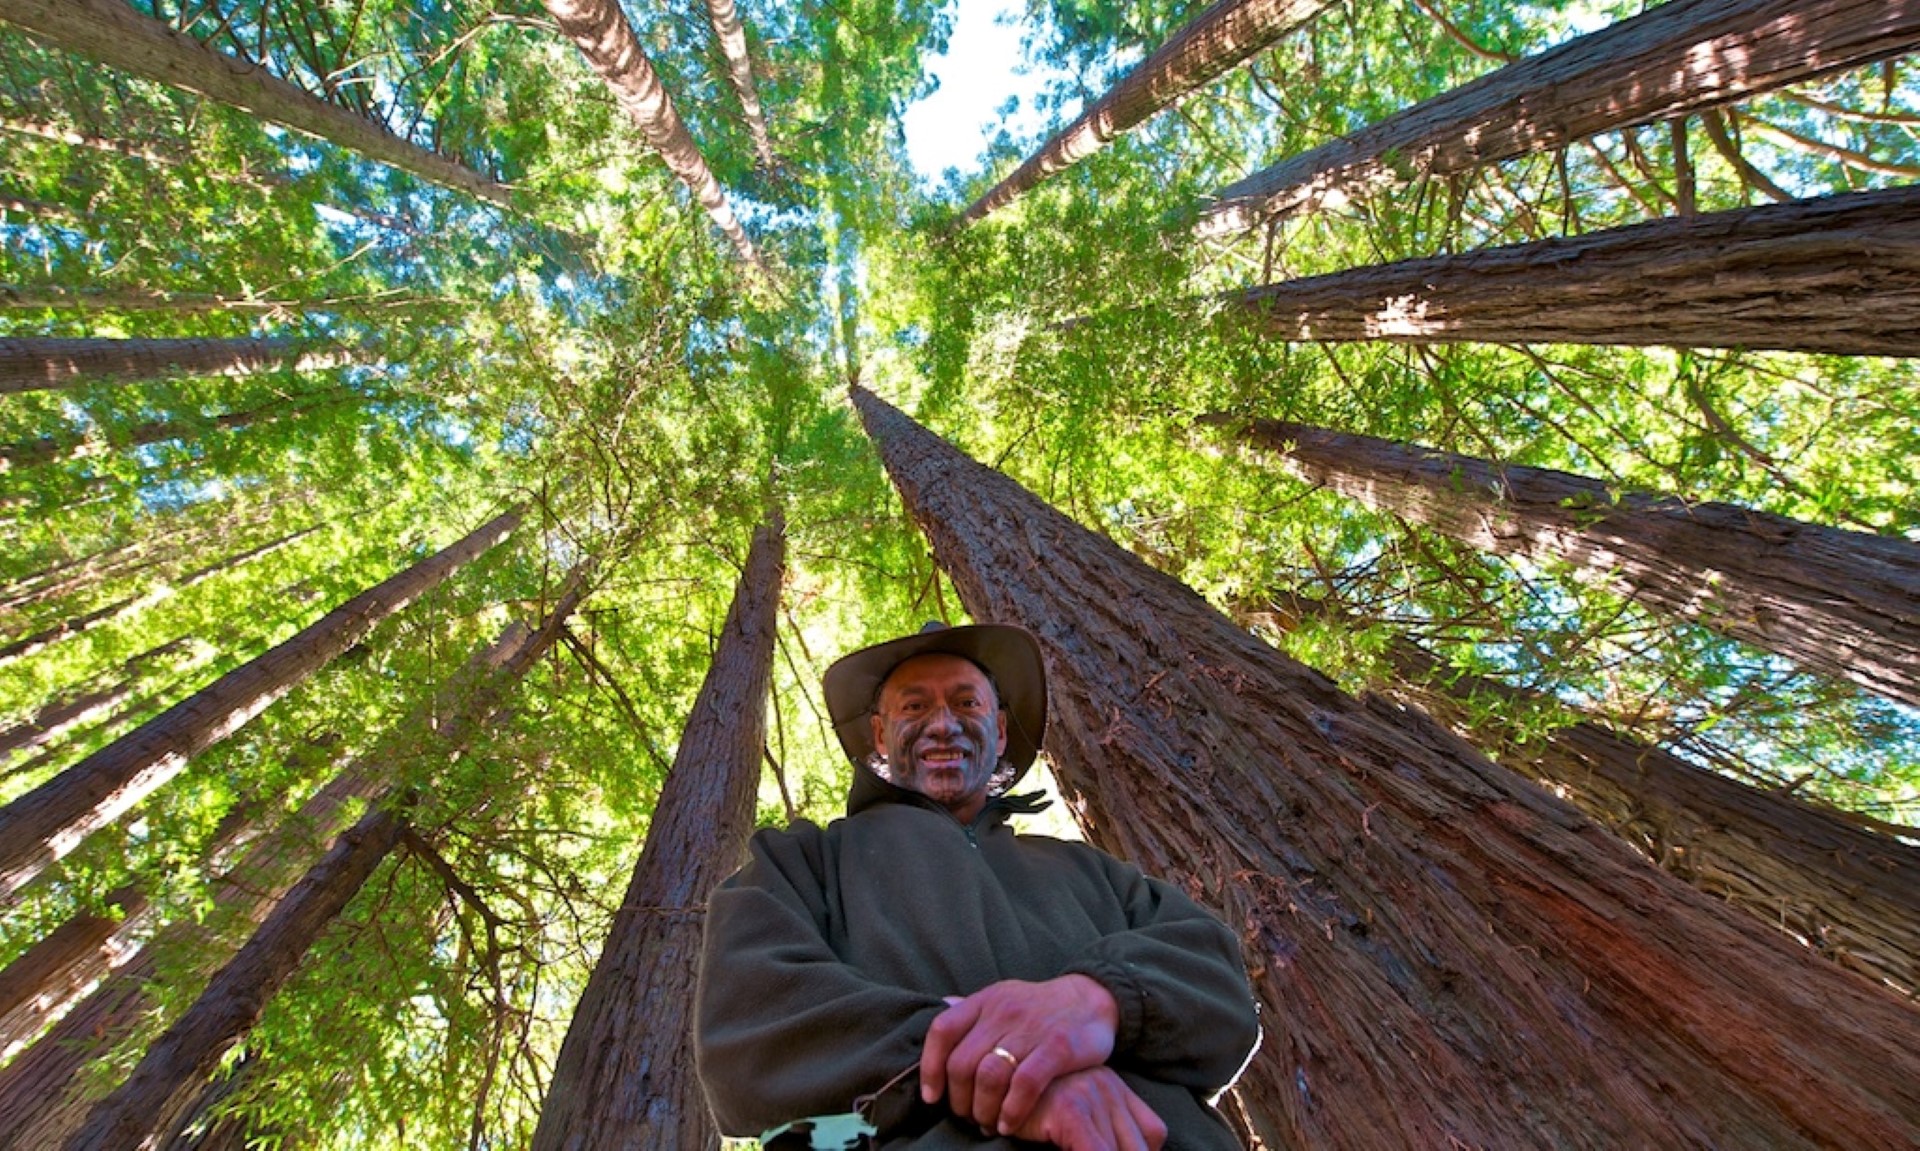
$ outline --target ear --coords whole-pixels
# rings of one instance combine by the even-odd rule
[[[884,757],[888,755],[885,737],[885,730],[880,716],[876,713],[871,713],[869,717],[872,740],[875,751]]]

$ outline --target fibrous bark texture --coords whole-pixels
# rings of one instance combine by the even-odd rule
[[[777,163],[753,76],[746,35],[735,0],[706,0],[709,18],[728,65],[731,81],[741,102],[744,117],[753,145],[757,162],[763,168],[772,169]]]
[[[739,257],[751,266],[760,267],[759,256],[646,55],[617,0],[543,0],[564,34],[574,41],[595,71],[600,74],[647,141],[730,241]]]
[[[649,826],[645,847],[561,1050],[533,1141],[534,1151],[584,1151],[651,1147],[690,1150],[719,1147],[719,1134],[694,1073],[690,1016],[708,892],[742,863],[752,826],[761,763],[783,565],[780,526],[775,522],[757,532],[713,657]]]
[[[452,545],[349,600],[287,640],[231,672],[0,809],[0,895],[9,894],[83,840],[176,775],[194,755],[236,731],[288,691],[369,634],[375,626],[506,538],[521,520],[517,510],[500,515]]]
[[[1920,42],[1920,0],[1670,0],[1634,17],[1514,64],[1327,144],[1273,165],[1221,190],[1206,208],[1199,230],[1211,236],[1228,232],[1344,194],[1421,175],[1438,176],[1557,147],[1596,134],[1696,112],[1801,81],[1911,52]]]
[[[1599,481],[1555,470],[1503,464],[1297,424],[1257,419],[1242,433],[1249,442],[1278,453],[1281,465],[1300,477],[1484,550],[1567,562],[1648,606],[1786,657],[1817,673],[1852,682],[1889,698],[1920,707],[1920,546],[1899,538],[1838,529],[1726,504],[1614,491]]]
[[[1265,285],[1229,297],[1262,316],[1265,328],[1284,340],[1537,343],[1744,348],[1864,355],[1920,356],[1920,189],[1904,188],[1648,222],[1571,238],[1544,240],[1454,255],[1420,258]]]
[[[27,337],[0,339],[0,394],[67,388],[102,382],[124,383],[198,376],[237,376],[285,369],[297,372],[329,370],[364,360],[365,354],[331,347],[319,348],[279,338],[118,339],[87,337]]]
[[[1326,0],[1218,0],[1136,67],[960,216],[961,225],[976,222],[1047,179],[1106,146],[1110,141],[1240,64],[1314,16],[1326,6]]]
[[[6,0],[0,7],[0,19],[18,25],[55,47],[90,58],[154,82],[188,90],[339,145],[427,180],[508,207],[509,189],[457,162],[407,141],[369,119],[326,102],[271,74],[254,62],[225,55],[118,0]]]
[[[1055,774],[1091,840],[1185,886],[1242,932],[1267,1037],[1235,1091],[1256,1135],[1269,1147],[1896,1147],[1910,1144],[1920,1118],[1920,1012],[1654,868],[1583,815],[1491,762],[1417,711],[1381,699],[1352,697],[1233,624],[1189,590],[964,456],[862,390],[854,398],[894,481],[974,618],[1022,624],[1036,634],[1047,658],[1054,718],[1046,739]]]
[[[1571,803],[1644,853],[1661,868],[1800,940],[1841,965],[1867,974],[1910,998],[1920,993],[1920,849],[1849,815],[1730,779],[1586,719],[1522,741],[1499,718],[1550,705],[1541,695],[1447,666],[1413,641],[1394,636],[1383,652],[1397,678],[1384,689],[1426,710],[1513,770]],[[1284,629],[1288,618],[1310,615],[1342,620],[1343,612],[1324,600],[1284,594],[1261,622]]]

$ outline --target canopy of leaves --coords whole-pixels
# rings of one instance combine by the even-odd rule
[[[103,68],[0,24],[0,334],[137,340],[274,336],[356,354],[346,368],[123,382],[0,396],[0,801],[13,798],[509,505],[532,509],[513,540],[381,627],[29,888],[5,914],[0,963],[129,881],[150,893],[158,924],[205,921],[164,957],[154,1017],[93,1070],[88,1087],[107,1087],[249,929],[215,902],[235,825],[272,827],[350,762],[422,794],[410,840],[336,923],[225,1068],[226,1088],[195,1123],[238,1123],[262,1145],[511,1147],[528,1139],[561,1037],[624,887],[755,526],[777,505],[790,535],[761,821],[834,815],[848,772],[824,720],[818,674],[840,652],[962,612],[841,398],[856,379],[1251,623],[1288,592],[1335,600],[1343,610],[1270,637],[1354,688],[1387,684],[1384,640],[1412,637],[1452,665],[1539,691],[1545,703],[1493,718],[1535,736],[1590,718],[1739,778],[1905,825],[1920,820],[1920,715],[1694,626],[1658,616],[1552,564],[1496,559],[1299,482],[1196,420],[1213,411],[1273,416],[1920,542],[1920,383],[1909,361],[1702,349],[1279,342],[1221,296],[1262,282],[1912,180],[1920,171],[1920,76],[1906,59],[1446,178],[1372,191],[1239,237],[1197,241],[1187,223],[1210,191],[1639,8],[1623,3],[1337,5],[1242,68],[976,227],[955,232],[950,220],[1036,142],[1002,135],[986,165],[934,189],[911,174],[900,127],[955,19],[952,4],[844,0],[740,5],[779,164],[758,167],[702,4],[679,2],[627,12],[697,141],[773,269],[767,284],[745,271],[538,4],[389,0],[134,0],[137,9],[514,189],[511,211],[469,198],[237,109]],[[1029,0],[1027,50],[1069,76],[1043,102],[1061,124],[1203,5]],[[558,643],[456,754],[417,721],[459,666],[514,621],[537,626],[569,571],[591,560],[595,588]],[[70,721],[62,705],[112,697]]]

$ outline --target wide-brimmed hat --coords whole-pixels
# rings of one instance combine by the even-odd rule
[[[874,751],[869,715],[873,712],[881,685],[897,666],[912,657],[929,654],[949,654],[964,658],[982,668],[993,680],[1007,718],[1007,742],[1005,757],[1019,775],[1031,765],[1038,751],[1046,723],[1047,699],[1044,664],[1036,639],[1024,629],[1012,625],[982,624],[951,627],[936,621],[927,623],[919,633],[860,649],[841,657],[824,673],[823,686],[831,722],[843,747],[855,765],[865,765]]]

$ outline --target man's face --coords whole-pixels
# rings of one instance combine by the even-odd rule
[[[887,757],[891,781],[935,800],[963,821],[971,820],[984,805],[988,782],[1005,749],[1007,739],[995,694],[985,672],[967,659],[945,654],[915,656],[897,666],[883,683],[872,724],[875,749]]]

